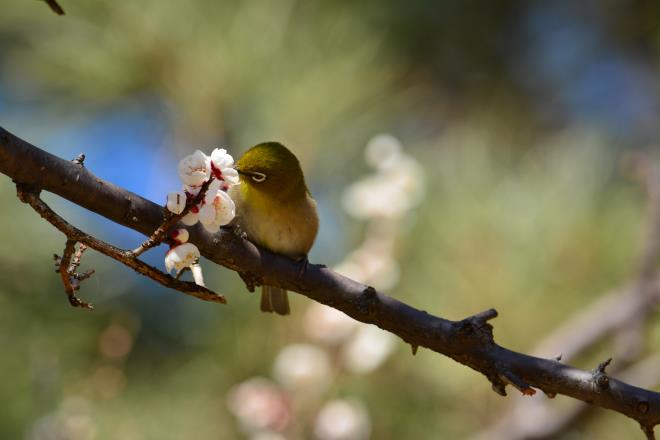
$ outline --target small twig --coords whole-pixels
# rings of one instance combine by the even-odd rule
[[[164,219],[161,225],[139,246],[132,251],[132,256],[137,257],[146,251],[161,244],[166,237],[167,232],[187,214],[189,213],[191,209],[202,201],[207,191],[210,184],[214,179],[212,175],[201,187],[199,193],[195,196],[187,199],[185,209],[179,214],[175,214],[164,208]]]
[[[611,363],[613,359],[612,358],[608,358],[608,359],[600,363],[595,370],[595,373],[600,374],[604,374],[606,373],[606,369]]]
[[[77,157],[72,160],[73,163],[82,166],[84,166],[84,161],[86,157],[84,153],[80,153]]]
[[[640,425],[642,430],[646,436],[647,440],[655,440],[656,438],[654,432],[654,427],[645,425],[641,424],[643,425]]]
[[[72,260],[75,250],[76,241],[71,239],[67,239],[62,257],[58,259],[58,271],[62,280],[70,304],[75,307],[89,309],[93,309],[92,305],[79,299],[76,295],[76,292],[79,288],[79,282],[73,283],[72,280],[72,274],[75,274],[75,270],[80,263],[79,260],[76,264],[75,258]]]
[[[484,341],[488,341],[492,342],[493,338],[492,327],[488,322],[498,316],[498,312],[492,308],[474,315],[457,322],[457,329],[460,334],[467,335],[477,334]]]
[[[83,255],[87,248],[87,246],[81,243],[77,251],[75,252],[71,261],[70,267],[69,269],[72,275],[75,274],[77,275],[76,272],[81,263],[81,260]]]
[[[56,0],[44,0],[48,5],[52,11],[56,13],[58,15],[65,15],[65,12],[62,7],[58,4]]]
[[[610,380],[606,372],[606,369],[612,361],[612,358],[608,358],[608,359],[598,365],[598,367],[594,370],[593,375],[593,380],[598,390],[604,390],[608,388]]]
[[[226,304],[225,297],[195,283],[178,280],[138,259],[129,251],[123,250],[87,234],[71,225],[58,215],[38,197],[38,193],[32,188],[25,185],[17,184],[17,194],[20,200],[28,204],[43,218],[67,236],[69,240],[80,242],[97,251],[124,264],[139,273],[165,286],[206,301]],[[64,264],[62,258],[61,266],[69,267],[69,263]]]
[[[532,396],[537,393],[532,387],[519,377],[507,368],[500,368],[499,371],[500,371],[499,376],[503,381],[510,384],[514,387],[520,391],[523,396]],[[498,394],[500,394],[497,390]]]

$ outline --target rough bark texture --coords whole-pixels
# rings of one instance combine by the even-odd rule
[[[605,371],[606,363],[591,371],[580,370],[555,360],[539,358],[509,350],[495,343],[489,320],[497,316],[497,312],[490,310],[460,321],[452,321],[431,315],[378,292],[372,288],[342,276],[321,265],[310,264],[301,276],[299,264],[262,249],[226,230],[211,235],[199,227],[190,229],[192,242],[198,246],[202,255],[212,261],[239,272],[244,278],[294,291],[337,309],[362,322],[374,324],[397,335],[414,348],[421,346],[445,355],[484,374],[491,382],[495,391],[503,395],[507,383],[529,396],[537,388],[549,395],[562,394],[605,408],[617,411],[638,421],[646,434],[652,436],[652,428],[660,422],[660,393],[634,387],[608,376]],[[97,177],[85,168],[41,150],[0,128],[0,172],[12,178],[17,183],[26,184],[54,193],[120,224],[149,236],[163,222],[163,207]]]

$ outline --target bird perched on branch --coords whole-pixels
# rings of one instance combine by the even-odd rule
[[[230,188],[230,194],[236,205],[236,218],[234,222],[247,236],[249,240],[275,253],[284,255],[307,265],[307,255],[313,244],[318,230],[319,222],[315,203],[306,185],[303,173],[298,160],[294,154],[281,144],[276,142],[265,142],[257,145],[248,150],[238,161],[235,168],[239,173],[241,184]],[[277,287],[264,285],[262,289],[261,310],[265,312],[275,312],[281,315],[290,314],[289,304],[286,290]]]

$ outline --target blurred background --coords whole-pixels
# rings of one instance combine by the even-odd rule
[[[639,0],[558,1],[296,1],[230,0],[60,1],[67,14],[59,18],[40,1],[4,0],[0,8],[0,125],[19,136],[66,159],[84,151],[91,172],[159,203],[179,185],[175,163],[191,150],[225,147],[235,156],[260,141],[280,140],[298,154],[320,208],[322,229],[310,259],[372,284],[408,304],[453,320],[494,307],[501,313],[494,323],[498,343],[526,353],[570,317],[635,276],[646,227],[646,194],[626,164],[630,155],[653,151],[660,133],[660,2]],[[208,286],[228,296],[228,306],[212,305],[163,288],[90,251],[81,264],[97,273],[84,283],[79,296],[94,303],[94,312],[70,308],[53,266],[52,253],[62,253],[64,238],[16,198],[11,180],[0,175],[3,238],[0,242],[0,437],[10,439],[316,439],[325,440],[470,438],[484,434],[512,413],[516,399],[498,397],[480,374],[423,348],[416,355],[399,339],[291,294],[293,314],[286,319],[258,313],[257,296],[248,293],[234,272],[203,262]],[[569,362],[588,370],[614,353],[632,365],[660,348],[660,321],[651,312],[640,326],[634,354],[616,345],[616,331],[604,335]],[[586,412],[544,435],[550,438],[641,438],[637,423],[618,414],[599,409]],[[52,196],[45,199],[72,223],[117,245],[132,249],[143,237]],[[147,252],[145,260],[162,268],[164,248]],[[502,438],[539,438],[531,433],[516,436],[512,427]],[[560,396],[550,403],[561,408],[572,403]],[[532,426],[552,421],[538,412]],[[645,385],[660,391],[660,381]]]

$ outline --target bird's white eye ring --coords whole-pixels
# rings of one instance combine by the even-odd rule
[[[252,180],[258,183],[264,182],[265,181],[267,177],[266,174],[265,174],[258,172],[252,172],[251,175]]]

